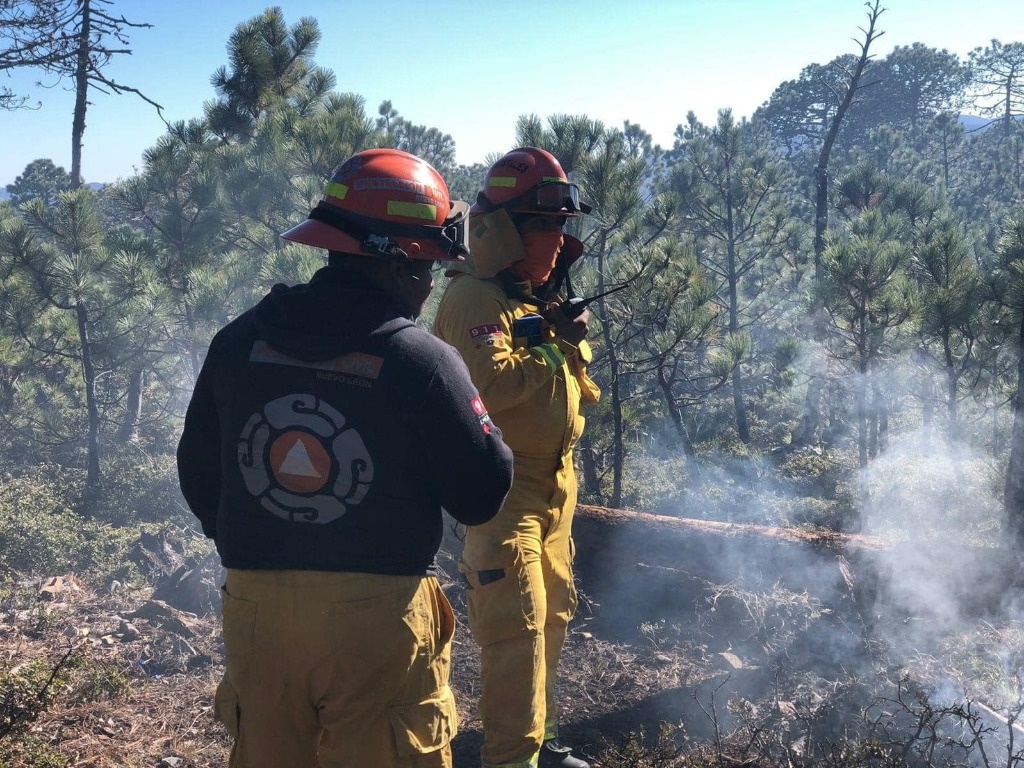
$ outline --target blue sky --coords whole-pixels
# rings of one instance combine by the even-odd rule
[[[522,114],[585,114],[620,128],[624,119],[641,125],[661,144],[670,146],[674,129],[692,109],[703,122],[713,121],[719,108],[730,106],[737,115],[749,116],[782,81],[795,78],[805,65],[856,52],[867,9],[861,0],[599,0],[557,3],[551,0],[279,0],[289,25],[306,15],[316,17],[324,34],[315,61],[335,71],[339,90],[361,94],[371,115],[385,98],[408,120],[437,128],[454,136],[459,163],[471,163],[512,147],[515,119]],[[137,88],[163,106],[169,122],[201,116],[203,102],[214,97],[209,76],[227,62],[226,43],[235,26],[274,3],[243,0],[116,0],[108,10],[155,27],[131,32],[132,56],[119,56],[107,71],[116,80]],[[1016,0],[886,0],[879,27],[886,32],[873,49],[880,58],[897,46],[920,42],[961,55],[996,38],[1005,43],[1024,40],[1024,2]],[[40,73],[21,72],[0,82],[43,103],[36,111],[0,112],[0,186],[11,182],[33,159],[48,158],[67,169],[70,165],[71,94],[63,84],[34,87]],[[131,175],[164,129],[154,109],[133,95],[111,96],[93,92],[82,153],[85,181],[108,182]]]

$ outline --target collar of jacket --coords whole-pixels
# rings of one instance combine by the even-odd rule
[[[464,273],[483,279],[496,277],[503,270],[523,259],[526,254],[519,234],[505,209],[498,209],[489,213],[479,213],[471,214],[469,222],[469,239],[470,255],[462,262],[453,262],[448,266],[447,273],[449,277]]]
[[[548,302],[535,294],[530,281],[524,281],[518,280],[514,274],[508,270],[503,270],[497,276],[500,281],[505,292],[508,297],[519,301],[525,304],[531,305],[541,309],[545,307]]]
[[[321,360],[345,353],[369,337],[388,335],[412,324],[398,303],[364,276],[339,267],[323,267],[307,283],[289,287],[283,284],[275,285],[253,311],[257,333],[272,346],[288,355],[306,360]]]

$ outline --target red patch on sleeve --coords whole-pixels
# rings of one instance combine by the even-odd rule
[[[471,328],[469,332],[472,339],[477,339],[484,336],[502,334],[502,329],[500,325],[494,324],[486,324]]]
[[[485,406],[478,395],[471,400],[471,406],[478,419],[485,434],[491,434],[493,423],[488,414]]]
[[[499,347],[503,345],[505,336],[502,327],[497,324],[486,324],[470,328],[469,333],[472,341],[476,349],[481,349],[485,347]]]

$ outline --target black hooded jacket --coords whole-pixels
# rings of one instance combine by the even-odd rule
[[[306,285],[274,287],[260,303],[220,330],[212,341],[189,406],[177,454],[180,485],[186,500],[208,537],[214,538],[224,566],[238,569],[315,570],[414,575],[430,572],[442,537],[442,507],[463,524],[481,524],[496,515],[511,484],[512,456],[482,405],[464,364],[455,350],[413,324],[393,299],[360,275],[335,267],[324,267]]]

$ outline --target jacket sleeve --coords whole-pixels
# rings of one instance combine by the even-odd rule
[[[456,348],[468,367],[472,380],[490,410],[499,413],[529,399],[536,390],[548,384],[561,368],[564,356],[554,343],[528,348],[512,348],[513,313],[500,287],[488,281],[466,276],[454,279],[449,285],[438,308],[434,326],[436,335]]]
[[[427,387],[419,415],[423,440],[423,457],[436,481],[437,492],[442,506],[458,521],[467,525],[476,525],[488,521],[498,513],[511,486],[513,470],[512,453],[502,440],[501,432],[491,420],[470,378],[466,367],[453,349],[447,347]]]
[[[216,538],[216,518],[220,501],[221,479],[221,433],[212,384],[212,362],[214,355],[208,354],[199,376],[187,410],[183,431],[177,450],[177,464],[179,484],[187,505],[199,520],[205,535],[210,538]]]

